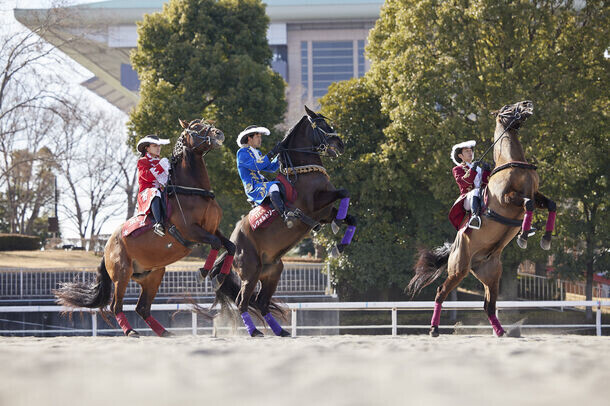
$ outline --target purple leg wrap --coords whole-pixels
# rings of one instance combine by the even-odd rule
[[[490,315],[492,316],[488,316],[488,318],[492,326],[495,333],[498,337],[502,336],[505,332],[496,316],[494,315]]]
[[[241,314],[242,319],[247,330],[249,335],[253,334],[252,333],[256,328],[256,327],[251,318],[251,317],[248,312],[245,312]]]
[[[356,227],[356,226],[351,225],[347,227],[347,228],[343,238],[341,242],[341,244],[348,245],[350,244],[355,233]]]
[[[551,232],[553,231],[555,226],[556,212],[552,211],[554,212],[549,212],[548,218],[546,224],[546,230],[547,232]]]
[[[439,326],[440,321],[440,317],[442,308],[442,304],[437,302],[436,301],[434,308],[433,316],[432,317],[431,322],[431,326]]]
[[[340,204],[336,218],[338,220],[342,220],[346,217],[349,205],[350,198],[346,196],[346,198],[341,199]]]
[[[524,217],[522,225],[522,229],[523,235],[526,235],[529,230],[531,229],[531,225],[533,216],[533,211],[526,211],[526,213]]]
[[[271,313],[267,313],[264,317],[269,326],[276,336],[279,336],[282,330],[282,328],[279,324],[274,318]]]

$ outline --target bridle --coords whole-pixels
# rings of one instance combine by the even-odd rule
[[[184,147],[193,150],[194,150],[201,146],[204,142],[211,145],[212,140],[209,134],[213,127],[212,125],[208,125],[199,131],[187,129],[185,129],[183,133],[187,133],[193,138],[199,140],[199,143],[191,147]],[[205,131],[204,133],[205,134],[201,135],[201,131]]]
[[[498,116],[505,118],[510,118],[511,120],[502,133],[488,148],[481,156],[478,160],[481,161],[494,146],[497,142],[504,138],[505,134],[512,126],[514,122],[521,119],[522,115],[519,106],[515,110],[509,113],[498,113]]]

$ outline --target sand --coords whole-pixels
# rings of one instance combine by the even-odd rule
[[[167,339],[144,337],[137,339],[118,337],[0,338],[0,405],[165,405],[446,405],[595,405],[608,404],[607,386],[610,381],[610,339],[606,337],[560,335],[543,335],[498,339],[491,336],[469,336],[445,335],[436,339],[413,335],[396,337],[382,336],[346,336],[250,339],[246,337],[219,338],[184,336]]]

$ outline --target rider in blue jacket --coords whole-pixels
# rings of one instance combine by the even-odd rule
[[[279,164],[277,157],[280,147],[278,143],[268,154],[262,155],[259,149],[262,142],[262,135],[269,135],[270,131],[264,127],[252,125],[243,130],[237,137],[237,143],[240,148],[237,152],[237,168],[249,201],[257,205],[261,205],[268,196],[276,211],[280,214],[288,228],[292,227],[294,223],[295,215],[292,211],[287,211],[282,197],[280,191],[280,181],[268,181],[261,173],[261,171],[271,172],[275,172],[279,170]]]

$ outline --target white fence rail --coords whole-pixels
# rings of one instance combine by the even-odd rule
[[[546,277],[524,273],[518,273],[518,297],[527,300],[567,300],[581,297],[585,297],[585,283]],[[610,287],[603,285],[597,284],[593,286],[592,295],[594,299],[602,299],[610,297]]]
[[[294,303],[287,304],[291,311],[291,336],[296,337],[299,330],[312,329],[339,329],[343,330],[374,329],[388,329],[394,337],[398,334],[398,329],[417,329],[428,328],[428,325],[404,325],[398,324],[398,311],[430,310],[434,308],[434,301],[418,302],[328,302]],[[308,311],[342,311],[366,310],[375,311],[391,311],[391,325],[362,325],[340,326],[336,325],[298,326],[297,321],[297,312]],[[593,307],[596,311],[595,324],[529,325],[521,325],[521,328],[595,328],[596,335],[602,336],[602,329],[610,326],[602,324],[602,315],[601,308],[610,306],[610,301],[596,301],[497,301],[497,310],[535,308]],[[62,312],[70,309],[60,306],[1,306],[0,313]],[[88,330],[32,330],[27,333],[90,333],[95,337],[99,332],[118,331],[98,329],[98,311],[89,309],[77,309],[82,311],[91,313],[92,321],[92,328]],[[443,304],[443,309],[476,309],[480,311],[483,307],[483,301],[448,301]],[[175,311],[179,310],[192,311],[193,306],[189,304],[152,304],[152,311]],[[197,335],[200,330],[212,331],[214,327],[199,327],[196,313],[192,312],[192,327],[178,328],[172,328],[168,330],[190,330],[193,335]],[[491,330],[491,326],[464,326],[442,325],[439,328],[482,329]],[[21,334],[24,330],[0,330],[0,334]],[[124,305],[124,311],[135,311],[135,305]]]
[[[53,298],[52,290],[58,288],[60,283],[64,282],[81,281],[85,283],[92,283],[96,277],[96,267],[74,269],[70,271],[50,269],[21,269],[17,268],[0,270],[0,300],[47,299]],[[291,262],[286,263],[278,287],[277,294],[282,295],[309,294],[332,294],[331,284],[325,264],[319,263],[296,263]],[[208,278],[203,281],[200,276],[197,266],[171,269],[165,274],[157,295],[163,297],[175,297],[187,292],[192,296],[198,297],[205,296],[212,296],[214,291]],[[137,298],[140,293],[140,287],[136,282],[130,281],[126,293],[126,298]]]

